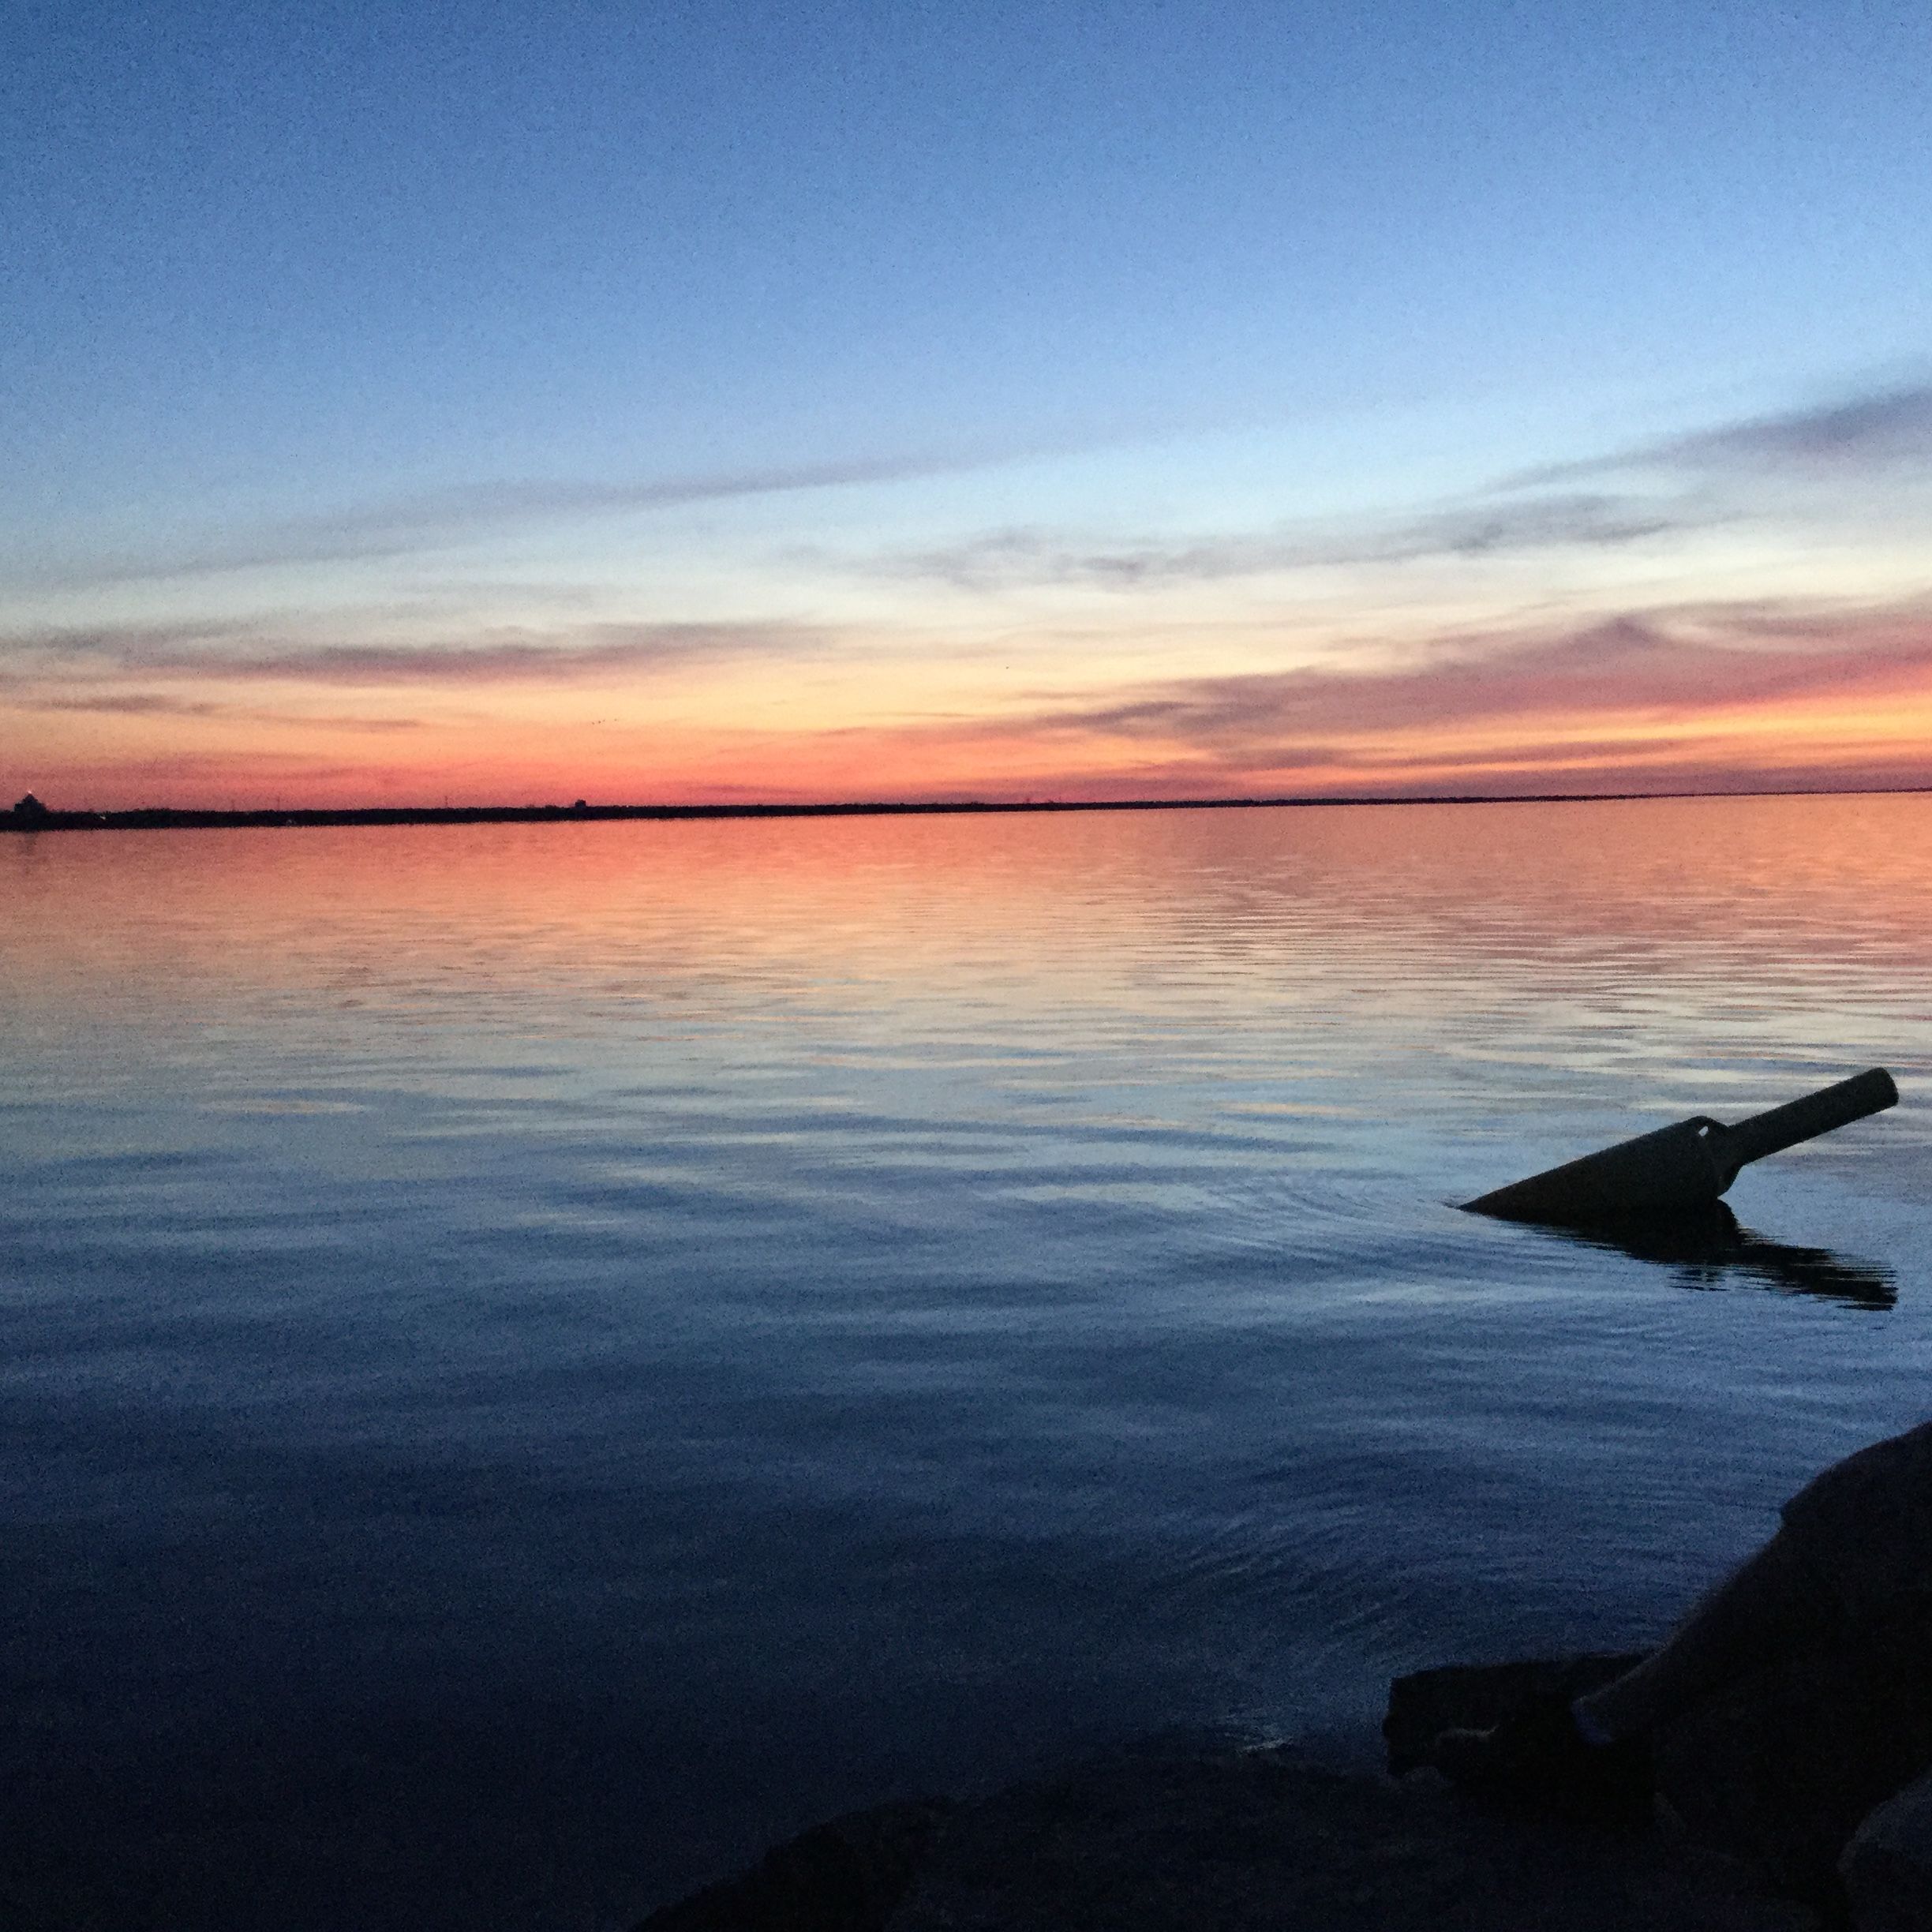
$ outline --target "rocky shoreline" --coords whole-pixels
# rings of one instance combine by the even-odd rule
[[[1679,1842],[1618,1839],[1472,1804],[1432,1778],[1403,1783],[1321,1769],[1279,1747],[1194,1741],[1138,1747],[973,1802],[891,1804],[831,1822],[776,1848],[749,1872],[652,1914],[638,1932],[1822,1932],[1816,1913],[1774,1894],[1747,1868]]]
[[[1400,1778],[1327,1769],[1288,1747],[1223,1735],[1163,1736],[979,1798],[904,1800],[836,1818],[773,1848],[751,1870],[653,1911],[636,1932],[1925,1932],[1932,1926],[1932,1785],[1915,1785],[1866,1814],[1843,1766],[1798,1749],[1789,1698],[1771,1710],[1719,1712],[1691,1735],[1664,1739],[1658,1764],[1658,1827],[1640,1836],[1617,1836],[1525,1806],[1480,1800],[1428,1773]],[[1412,1768],[1424,1742],[1446,1723],[1488,1721],[1530,1694],[1599,1682],[1633,1660],[1589,1656],[1421,1672],[1394,1685],[1383,1732],[1392,1769]]]

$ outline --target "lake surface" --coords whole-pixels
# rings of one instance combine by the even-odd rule
[[[1161,1724],[1233,1722],[1366,1758],[1390,1674],[1447,1659],[1644,1641],[1773,1526],[1777,1503],[1822,1463],[1932,1410],[1932,796],[907,819],[40,835],[0,839],[0,1754],[13,1923],[197,1929],[607,1926],[834,1809],[1002,1776]],[[1662,1260],[1461,1215],[1448,1204],[1593,1147],[1694,1112],[1734,1118],[1874,1063],[1897,1075],[1900,1107],[1745,1173],[1730,1199],[1750,1237],[1731,1253]]]

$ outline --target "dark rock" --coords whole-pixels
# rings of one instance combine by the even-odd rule
[[[1315,1767],[1285,1750],[1196,1738],[1160,1740],[970,1803],[882,1807],[833,1822],[776,1848],[751,1873],[656,1912],[638,1932],[1818,1932],[1813,1915],[1739,1878],[1738,1867],[1657,1839],[1612,1839],[1539,1819],[1482,1810],[1433,1779],[1410,1784]]]
[[[1922,1932],[1932,1925],[1932,1773],[1928,1773],[1874,1810],[1863,1822],[1840,1858],[1839,1870],[1857,1932]]]
[[[1655,1839],[1628,1841],[1477,1809],[1434,1780],[1412,1786],[1316,1768],[1279,1749],[1224,1747],[1165,1758],[1127,1754],[960,1808],[939,1834],[888,1932],[1810,1932],[1817,1921],[1801,1908],[1741,1884],[1734,1869]]]
[[[1774,1664],[1743,1677],[1661,1732],[1656,1741],[1658,1790],[1688,1833],[1749,1859],[1796,1894],[1829,1904],[1839,1899],[1838,1862],[1866,1816],[1932,1765],[1932,1657],[1927,1657],[1923,1620],[1911,1614],[1859,1626],[1854,1642],[1827,1637],[1788,1649]]]
[[[1420,1672],[1393,1680],[1383,1730],[1390,1771],[1398,1777],[1428,1762],[1428,1747],[1443,1731],[1454,1728],[1482,1729],[1515,1716],[1531,1702],[1556,1694],[1574,1699],[1623,1674],[1642,1660],[1643,1653],[1589,1653],[1563,1659],[1525,1661],[1484,1665],[1450,1665]]]
[[[881,1932],[911,1881],[916,1864],[950,1807],[945,1800],[924,1799],[890,1803],[849,1814],[814,1828],[769,1851],[751,1872],[710,1886],[654,1912],[641,1923],[636,1932]]]
[[[1666,1816],[1689,1840],[1747,1863],[1779,1889],[1831,1913],[1844,1909],[1838,1863],[1866,1815],[1932,1764],[1932,1671],[1921,1617],[1906,1613],[1890,1624],[1863,1623],[1854,1641],[1829,1628],[1699,1703],[1654,1738],[1657,1789]],[[1396,1680],[1383,1727],[1391,1769],[1399,1773],[1425,1762],[1429,1739],[1449,1726],[1485,1727],[1510,1715],[1530,1697],[1555,1692],[1573,1698],[1628,1668],[1638,1657],[1600,1655],[1485,1666],[1450,1666]]]

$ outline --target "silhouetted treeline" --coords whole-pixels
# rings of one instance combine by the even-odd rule
[[[594,805],[579,799],[571,805],[214,810],[153,807],[107,812],[52,810],[30,796],[9,811],[0,811],[0,831],[382,826],[642,820],[775,819],[839,817],[1178,811],[1365,806],[1586,803],[1702,796],[1847,796],[1830,787],[1710,794],[1692,792],[1591,793],[1441,794],[1395,797],[1320,796],[1148,799],[829,803],[795,804]],[[1932,792],[1932,787],[1852,788],[1860,795]]]

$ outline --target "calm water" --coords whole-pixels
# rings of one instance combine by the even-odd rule
[[[1777,1503],[1822,1462],[1922,1416],[1932,1354],[1932,797],[963,819],[53,836],[0,840],[1,1748],[15,1919],[131,1927],[578,1928],[608,1924],[820,1814],[895,1792],[995,1777],[1163,1722],[1233,1720],[1365,1756],[1389,1674],[1444,1658],[1642,1639],[1770,1526]],[[1747,1113],[1874,1062],[1898,1075],[1900,1108],[1743,1176],[1731,1200],[1754,1239],[1730,1260],[1660,1260],[1460,1215],[1446,1203],[1672,1117]]]

